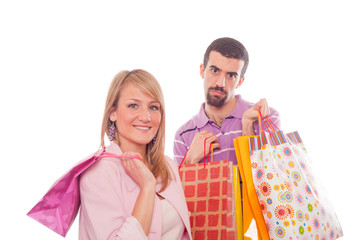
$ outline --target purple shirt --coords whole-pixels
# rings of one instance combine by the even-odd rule
[[[234,146],[233,139],[242,136],[242,119],[243,113],[248,109],[255,105],[243,99],[242,99],[240,95],[236,95],[237,102],[231,114],[225,118],[221,127],[217,126],[213,121],[206,116],[204,109],[205,107],[205,103],[203,103],[198,114],[191,119],[178,129],[175,135],[174,146],[174,160],[179,165],[191,144],[195,134],[201,131],[206,130],[213,133],[217,136],[221,149],[214,149],[213,156],[213,161],[227,160],[232,161],[234,165],[237,165],[236,155]],[[274,108],[270,108],[270,118],[279,129],[281,128],[279,114]],[[257,134],[259,133],[258,122],[257,120],[254,124],[255,132]],[[264,126],[264,130],[266,130]]]

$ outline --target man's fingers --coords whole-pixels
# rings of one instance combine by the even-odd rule
[[[217,137],[216,135],[212,134],[210,135],[205,138],[207,143],[213,142],[211,143],[218,142]]]
[[[208,131],[206,130],[202,130],[204,131],[201,131],[197,134],[204,135],[208,133]]]
[[[213,148],[214,149],[221,148],[220,144],[218,143],[214,143],[212,144]]]
[[[261,115],[264,117],[269,115],[270,113],[270,112],[267,101],[264,97],[263,99],[261,99],[254,105],[253,109],[257,111],[261,110],[260,111]]]

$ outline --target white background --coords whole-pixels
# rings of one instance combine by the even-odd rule
[[[360,18],[356,1],[277,1],[125,1],[14,1],[0,2],[0,121],[1,159],[0,171],[1,196],[0,213],[1,239],[63,239],[25,215],[50,187],[52,183],[78,161],[98,149],[100,142],[100,128],[107,90],[114,75],[124,69],[142,68],[149,71],[159,80],[165,96],[167,121],[166,153],[172,157],[172,142],[176,129],[197,112],[204,98],[199,68],[206,48],[217,37],[229,36],[238,39],[245,45],[250,55],[250,62],[244,85],[237,91],[246,99],[254,102],[263,97],[281,113],[284,132],[298,130],[308,150],[318,177],[325,187],[340,220],[347,240],[356,239],[358,235],[359,199],[359,156],[358,152],[359,118],[359,70],[360,38],[358,34]],[[66,239],[77,239],[78,225],[77,219]]]

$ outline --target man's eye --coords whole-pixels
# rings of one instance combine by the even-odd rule
[[[229,76],[228,74],[229,78],[236,78],[236,74],[230,73],[229,72]]]
[[[213,68],[210,70],[214,73],[218,73],[218,69],[217,68]]]

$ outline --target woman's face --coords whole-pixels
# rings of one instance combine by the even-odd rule
[[[117,105],[117,109],[110,114],[110,118],[112,121],[116,121],[116,127],[118,134],[118,140],[123,151],[127,151],[135,149],[139,147],[145,147],[155,136],[158,130],[161,120],[161,114],[160,103],[149,95],[143,92],[135,85],[131,83],[125,83],[120,93],[120,96]]]

